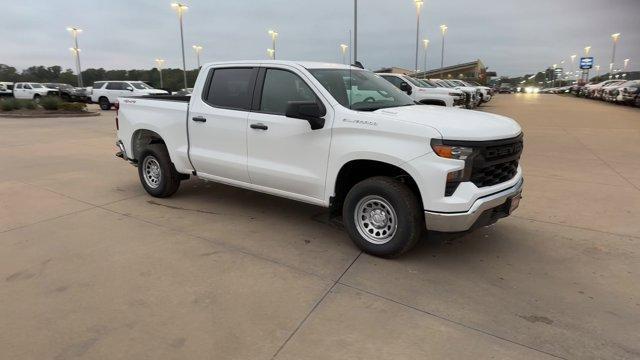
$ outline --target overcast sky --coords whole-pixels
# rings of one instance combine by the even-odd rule
[[[591,45],[595,62],[606,69],[610,60],[612,44],[609,34],[622,32],[616,55],[617,62],[630,57],[630,70],[640,70],[640,0],[456,0],[425,0],[421,22],[421,38],[431,39],[428,57],[428,69],[439,67],[441,40],[439,24],[447,24],[449,28],[446,39],[445,66],[470,61],[478,58],[499,75],[519,75],[536,71],[565,59],[569,71],[570,55],[581,54],[584,46]],[[131,69],[153,68],[155,58],[166,58],[165,67],[181,67],[177,16],[170,6],[170,0],[63,0],[22,0],[3,2],[0,15],[0,62],[22,69],[34,65],[57,65],[74,68],[71,52],[72,39],[65,27],[78,26],[84,30],[79,39],[83,68]],[[273,28],[278,29],[278,59],[342,62],[338,44],[348,42],[348,34],[353,22],[353,0],[184,0],[190,7],[185,16],[185,44],[187,52],[187,67],[194,68],[196,62],[192,44],[203,45],[202,62],[210,61],[267,58],[266,50],[272,45],[266,30]],[[386,66],[414,67],[416,21],[413,0],[359,0],[359,58],[370,70]]]

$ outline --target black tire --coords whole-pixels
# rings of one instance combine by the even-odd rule
[[[111,104],[108,99],[109,98],[104,97],[100,97],[102,98],[99,98],[99,105],[101,110],[110,110],[112,105]]]
[[[352,187],[345,198],[343,209],[343,222],[348,233],[354,243],[365,252],[372,255],[389,258],[397,256],[412,248],[422,236],[425,230],[424,219],[424,213],[416,196],[407,185],[388,177],[378,176],[361,181]],[[372,201],[376,202],[380,198],[392,207],[392,212],[386,211],[390,215],[383,223],[383,229],[373,228],[373,232],[365,226],[361,226],[357,223],[356,214],[364,220],[365,216],[372,220],[371,213],[365,213],[369,209],[365,205],[361,212],[361,206]],[[387,239],[382,243],[376,243],[369,240],[362,235],[360,231],[367,230],[373,236],[387,229],[392,230],[386,226],[393,223],[392,213],[396,217],[395,221],[396,227],[391,237]]]
[[[155,197],[162,198],[171,196],[178,190],[180,183],[180,175],[175,169],[164,144],[149,144],[141,153],[138,160],[138,172],[141,183],[145,190],[151,195]],[[151,170],[146,164],[153,165],[154,160],[159,166],[159,173],[154,187],[153,182],[149,179]]]
[[[41,98],[42,97],[38,94],[35,94],[33,98],[33,100],[35,103],[39,103]]]

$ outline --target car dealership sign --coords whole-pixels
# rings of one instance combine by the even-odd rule
[[[594,58],[592,57],[581,57],[580,60],[580,69],[591,69],[593,66]]]

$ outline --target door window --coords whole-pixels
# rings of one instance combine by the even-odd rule
[[[220,68],[214,70],[210,80],[208,91],[204,95],[205,102],[212,106],[240,110],[250,110],[255,82],[256,72],[254,68]]]
[[[17,84],[16,87],[16,89],[22,89],[23,85],[21,84]]]
[[[106,87],[107,90],[125,90],[126,86],[126,84],[121,82],[109,82]]]
[[[383,78],[391,83],[398,88],[400,88],[401,84],[403,81],[403,80],[397,77],[393,76],[382,76]]]
[[[24,89],[31,89],[31,86],[28,84],[24,84]]]
[[[265,75],[261,101],[259,110],[262,112],[281,115],[285,115],[289,102],[300,101],[304,101],[317,102],[315,94],[307,84],[297,75],[289,71],[276,69],[267,69]]]

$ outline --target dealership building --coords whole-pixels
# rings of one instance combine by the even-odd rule
[[[487,84],[491,77],[495,77],[498,75],[494,72],[487,71],[487,67],[479,59],[474,61],[431,70],[427,71],[420,71],[417,73],[413,70],[406,69],[398,67],[389,67],[380,69],[375,71],[377,73],[392,73],[408,75],[420,78],[436,78],[453,79],[472,80],[483,84]]]

